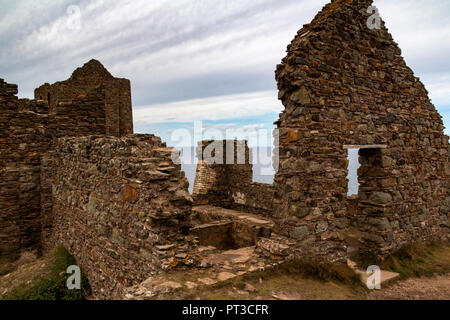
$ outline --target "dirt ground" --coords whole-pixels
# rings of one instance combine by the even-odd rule
[[[368,299],[373,300],[450,300],[450,274],[431,277],[413,278],[398,282],[381,290],[372,292],[368,295]]]
[[[240,299],[245,300],[366,300],[450,300],[450,273],[445,274],[418,278],[412,277],[405,280],[397,280],[390,284],[383,285],[381,290],[369,291],[361,286],[353,286],[334,281],[321,281],[296,274],[276,274],[263,279],[258,276],[247,278],[238,277],[234,280],[217,287],[199,287],[192,290],[182,290],[172,295],[160,298],[171,299],[198,299],[215,300],[219,299],[230,300]],[[21,284],[30,284],[37,279],[42,278],[49,274],[54,259],[51,255],[37,259],[32,255],[22,257],[20,266],[13,272],[6,275],[0,276],[0,298],[14,288]],[[439,263],[447,265],[448,256],[447,249],[436,251],[432,262],[435,264]]]
[[[294,276],[281,275],[269,279],[236,284],[232,284],[219,288],[211,288],[208,290],[195,290],[170,297],[174,299],[199,299],[214,300],[218,299],[231,300],[321,300],[417,300],[450,300],[450,274],[430,277],[412,278],[405,280],[399,280],[391,284],[384,285],[381,290],[368,291],[361,288],[355,288],[341,283],[331,282],[326,282]]]
[[[50,269],[54,258],[51,254],[44,257],[37,259],[35,254],[30,252],[25,252],[21,257],[16,263],[15,269],[13,272],[0,276],[0,298],[5,295],[11,291],[16,287],[23,284],[30,284],[38,279],[42,279],[50,273]]]
[[[297,275],[278,275],[265,279],[256,279],[245,281],[240,281],[239,279],[221,287],[203,288],[178,292],[172,296],[162,297],[165,299],[188,300],[356,300],[365,299],[366,291],[361,288],[355,288],[338,282],[328,281],[320,281],[313,279],[304,278]]]

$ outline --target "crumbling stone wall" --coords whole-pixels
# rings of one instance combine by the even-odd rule
[[[90,91],[87,95],[68,102],[58,102],[57,115],[51,115],[52,120],[46,127],[46,132],[52,138],[51,142],[41,154],[40,169],[40,195],[41,217],[40,215],[41,227],[40,233],[41,239],[41,246],[44,252],[54,247],[54,243],[50,239],[52,229],[53,213],[52,206],[53,202],[52,193],[52,165],[54,149],[54,145],[59,137],[69,137],[93,135],[106,133],[105,120],[106,116],[104,106],[105,92],[101,87]]]
[[[82,67],[75,70],[70,78],[64,81],[57,82],[51,86],[48,82],[35,90],[35,100],[44,100],[48,102],[50,107],[50,113],[60,113],[61,102],[69,102],[65,109],[71,106],[70,102],[84,96],[88,95],[91,90],[95,90],[102,88],[105,92],[103,103],[105,107],[106,115],[106,129],[107,135],[118,136],[128,135],[133,133],[132,107],[130,81],[127,79],[114,78],[104,66],[98,60],[91,60]],[[76,108],[72,112],[77,113]]]
[[[13,84],[9,84],[4,81],[4,79],[0,79],[0,98],[2,110],[2,112],[7,111],[17,110],[17,103],[18,99],[17,97],[18,89],[17,85]]]
[[[52,180],[53,173],[52,168],[54,151],[50,150],[41,155],[40,162],[40,214],[39,218],[40,228],[40,248],[43,253],[48,252],[55,246],[51,239],[51,235],[53,226],[53,178]]]
[[[214,205],[226,208],[242,209],[246,211],[263,212],[270,212],[273,208],[272,204],[274,191],[270,184],[254,183],[252,179],[253,174],[250,151],[246,140],[227,140],[219,141],[207,140],[199,142],[197,149],[197,157],[199,161],[197,168],[193,194],[194,199],[196,203]]]
[[[107,135],[122,136],[134,133],[133,132],[133,122],[132,118],[131,95],[130,81],[127,79],[114,79],[104,84],[106,96],[106,104],[105,108],[106,112]]]
[[[8,84],[0,79],[0,218],[0,256],[18,255],[22,250],[40,250],[44,243],[44,249],[53,244],[47,242],[48,235],[51,229],[52,213],[51,182],[51,172],[47,172],[51,165],[51,158],[46,155],[52,150],[55,139],[65,136],[82,136],[92,134],[106,134],[105,119],[105,90],[101,87],[92,89],[85,95],[66,102],[58,102],[57,113],[49,114],[49,107],[47,101],[22,99],[17,98],[17,86]]]
[[[40,203],[39,199],[40,181],[39,173],[40,169],[40,154],[47,149],[51,139],[45,128],[51,120],[48,115],[31,112],[19,112],[19,101],[16,96],[17,92],[17,86],[8,84],[0,79],[0,257],[16,256],[24,249],[34,250],[39,248],[40,214]]]
[[[237,209],[241,209],[247,212],[250,212],[266,214],[273,212],[273,204],[275,191],[272,185],[268,184],[255,182],[251,182],[250,184],[246,185],[240,185],[240,188],[236,188],[232,189],[232,196],[234,203],[233,207]]]
[[[384,255],[409,242],[446,237],[448,233],[448,186],[449,176],[448,151],[449,146],[448,137],[444,135],[442,119],[429,99],[426,89],[402,58],[400,50],[381,20],[381,29],[370,30],[366,24],[368,18],[367,9],[373,2],[369,0],[335,0],[326,6],[312,21],[301,29],[287,49],[287,55],[277,67],[276,74],[280,98],[285,108],[277,124],[280,131],[280,169],[275,178],[276,198],[274,217],[279,220],[280,232],[298,240],[299,254],[321,256],[328,260],[344,262],[346,253],[341,231],[349,225],[347,217],[347,152],[344,145],[366,146],[361,151],[363,166],[359,171],[361,186],[359,196],[357,226],[364,232],[363,249]],[[367,148],[368,145],[386,145],[386,149]]]
[[[106,134],[107,130],[106,125],[106,113],[104,104],[105,94],[105,90],[100,87],[90,91],[84,96],[65,102],[59,102],[57,108],[57,114],[50,114],[55,120],[50,123],[47,128],[54,139],[67,136],[80,136],[96,134]]]
[[[37,100],[23,99],[19,99],[18,102],[16,111],[21,112],[27,112],[27,111],[39,114],[48,114],[49,112],[49,107],[47,102],[45,101]]]
[[[53,164],[53,194],[54,202],[53,241],[64,245],[76,258],[79,264],[87,273],[95,298],[110,298],[124,287],[134,285],[161,271],[162,257],[156,247],[161,244],[165,245],[178,238],[188,226],[192,200],[188,192],[188,182],[181,170],[181,166],[173,163],[172,158],[173,149],[169,148],[158,138],[152,135],[133,135],[121,138],[93,136],[77,138],[60,138],[55,149]]]

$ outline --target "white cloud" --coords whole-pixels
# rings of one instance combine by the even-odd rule
[[[277,91],[265,91],[253,93],[240,94],[199,99],[155,105],[134,108],[133,113],[135,124],[137,128],[147,126],[153,123],[176,122],[190,122],[202,120],[218,120],[261,116],[266,114],[280,112],[283,108],[282,104],[277,100]]]
[[[66,10],[71,1],[59,3],[21,0],[5,17],[0,25],[0,38],[8,41],[1,53],[0,68],[6,72],[5,78],[19,82],[21,96],[31,96],[33,88],[45,82],[53,82],[67,78],[74,69],[92,58],[96,58],[103,62],[113,74],[131,79],[134,89],[133,96],[139,105],[161,101],[171,101],[268,89],[275,86],[273,79],[273,70],[284,54],[285,48],[298,29],[298,21],[312,19],[317,9],[328,0],[283,1],[267,0],[255,0],[248,2],[233,0],[224,1],[220,0],[170,0],[149,1],[145,0],[91,1],[84,0],[76,2],[81,11],[81,31],[66,28],[68,17]],[[251,78],[238,82],[224,78],[226,85],[222,87],[218,83],[225,73],[243,79],[247,73]],[[217,88],[208,91],[208,79],[212,79]],[[194,82],[195,86],[184,88]]]
[[[447,1],[438,0],[418,1],[406,0],[401,1],[381,0],[376,0],[374,3],[379,7],[380,13],[386,24],[394,39],[399,45],[406,60],[415,71],[421,74],[433,72],[440,72],[445,71],[450,72],[450,62],[448,59],[448,53],[450,50],[450,42],[445,40],[450,37],[450,3]]]
[[[100,59],[114,75],[131,79],[134,106],[147,106],[135,109],[137,125],[166,121],[190,121],[194,119],[229,119],[278,112],[282,106],[276,99],[276,85],[273,71],[284,55],[286,47],[303,24],[308,23],[329,0],[254,0],[250,1],[232,0],[70,0],[54,1],[17,0],[2,5],[0,24],[0,64],[1,76],[11,83],[18,83],[20,97],[32,97],[34,88],[43,83],[66,79],[74,69],[92,58]],[[403,51],[406,61],[426,85],[435,105],[450,105],[450,61],[447,56],[450,51],[450,2],[439,0],[418,1],[412,0],[374,0],[391,32]],[[78,5],[81,11],[81,30],[67,29],[68,5]]]
[[[402,50],[402,54],[407,63],[424,83],[434,104],[439,105],[450,105],[450,59],[447,58],[450,51],[450,17],[450,2],[439,0],[418,1],[406,0],[401,1],[381,0],[377,0],[373,3],[379,8],[380,13],[393,37]]]
[[[450,72],[448,73],[428,73],[424,75],[421,79],[424,84],[429,92],[430,98],[435,105],[442,106],[450,107]]]

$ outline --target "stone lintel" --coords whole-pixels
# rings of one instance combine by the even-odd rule
[[[383,145],[379,144],[381,145],[344,145],[343,148],[346,149],[386,149],[387,147],[387,145]]]

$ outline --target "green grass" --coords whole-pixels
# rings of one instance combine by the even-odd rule
[[[403,279],[412,277],[431,276],[435,274],[444,274],[450,272],[450,247],[448,242],[433,242],[429,244],[416,243],[407,245],[403,247],[386,258],[382,261],[369,254],[361,256],[358,261],[358,266],[364,269],[369,265],[379,265],[382,269],[389,270],[399,273]]]
[[[81,290],[69,290],[66,286],[66,282],[69,276],[66,272],[68,266],[77,264],[74,258],[62,247],[55,248],[54,257],[54,261],[49,275],[43,279],[36,279],[29,284],[22,284],[15,288],[8,294],[0,298],[4,300],[85,300],[91,293],[90,287],[86,276],[82,272],[81,281]]]
[[[351,257],[357,264],[357,267],[360,269],[366,270],[368,266],[374,265],[378,265],[379,266],[382,262],[382,260],[376,255],[370,252],[364,252],[357,255],[359,256]]]
[[[293,260],[282,264],[273,270],[275,272],[281,272],[288,275],[291,274],[298,274],[315,280],[324,281],[335,281],[353,286],[359,286],[361,282],[359,276],[350,268],[346,265],[334,264],[321,262],[313,260]]]

